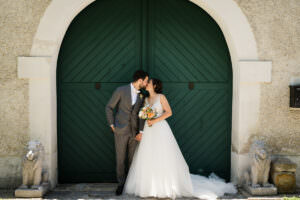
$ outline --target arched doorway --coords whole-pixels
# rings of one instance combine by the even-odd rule
[[[232,97],[232,67],[228,48],[222,32],[216,22],[203,10],[191,2],[184,0],[147,0],[143,1],[135,0],[115,0],[111,1],[96,1],[88,6],[76,16],[70,25],[64,37],[58,57],[57,70],[58,162],[59,182],[106,182],[115,180],[115,160],[113,138],[105,118],[104,107],[113,90],[120,85],[128,83],[134,70],[141,68],[149,72],[151,76],[159,78],[163,81],[165,93],[171,104],[174,115],[168,120],[173,130],[174,134],[192,173],[207,174],[213,171],[228,181],[230,177],[231,115]]]
[[[57,159],[58,158],[57,145],[57,77],[56,73],[58,56],[62,41],[69,26],[74,18],[87,6],[96,0],[52,0],[41,19],[34,37],[31,50],[29,56],[18,55],[18,78],[24,78],[29,80],[29,123],[30,121],[29,136],[32,138],[40,139],[45,145],[46,156],[45,165],[49,170],[49,178],[52,190],[56,185],[58,180]],[[233,74],[232,124],[231,165],[231,181],[242,185],[243,176],[243,172],[248,166],[249,158],[242,151],[259,119],[260,83],[271,83],[271,76],[272,62],[259,60],[257,46],[253,31],[245,15],[235,0],[189,0],[210,14],[216,21],[222,30],[227,42],[230,52],[232,64]]]

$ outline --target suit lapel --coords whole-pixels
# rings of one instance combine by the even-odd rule
[[[140,95],[138,92],[136,99],[137,97],[136,102],[133,107],[132,111],[138,109],[138,108],[140,104],[141,99],[140,99],[139,95]]]
[[[133,107],[132,106],[132,102],[131,91],[131,85],[130,84],[132,83],[128,84],[128,90],[127,95],[128,93],[127,101],[128,99],[129,108]]]

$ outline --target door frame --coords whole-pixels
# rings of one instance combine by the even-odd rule
[[[250,25],[246,17],[238,5],[234,0],[224,0],[221,2],[218,0],[190,0],[208,13],[217,23],[221,29],[225,37],[231,57],[233,74],[232,118],[231,149],[231,181],[238,185],[242,183],[242,174],[244,170],[248,165],[249,161],[246,148],[249,144],[249,137],[256,131],[259,114],[260,90],[260,83],[271,83],[271,77],[272,61],[259,61],[256,41]],[[79,12],[96,0],[52,0],[41,19],[34,37],[32,46],[30,56],[20,56],[17,58],[18,64],[18,78],[24,78],[29,79],[29,135],[30,139],[37,139],[41,141],[45,147],[45,166],[49,171],[51,186],[52,190],[56,185],[58,180],[57,161],[57,112],[56,75],[57,61],[60,47],[65,34],[71,22]]]

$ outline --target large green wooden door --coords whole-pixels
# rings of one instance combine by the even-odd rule
[[[106,121],[104,108],[113,91],[117,86],[129,83],[133,72],[141,68],[148,71],[151,77],[156,77],[162,80],[164,84],[164,90],[173,110],[173,116],[168,119],[175,136],[192,173],[207,174],[212,171],[229,181],[230,173],[231,110],[232,90],[232,73],[229,52],[221,30],[211,17],[199,7],[186,0],[97,0],[82,11],[72,22],[63,40],[59,55],[57,72],[58,114],[58,151],[59,182],[108,182],[115,181],[115,154],[113,136]]]
[[[57,76],[58,94],[58,152],[59,182],[108,182],[115,181],[115,153],[113,136],[106,121],[105,112],[105,106],[115,88],[131,80],[131,73],[140,67],[141,57],[141,13],[139,0],[100,0],[90,5],[79,14],[72,22],[67,31],[59,53]]]
[[[183,0],[150,0],[149,28],[149,70],[153,76],[162,80],[164,84],[166,94],[173,110],[174,115],[168,120],[173,130],[175,136],[192,173],[196,173],[207,175],[212,171],[228,180],[230,179],[231,112],[232,88],[232,74],[230,56],[224,37],[219,27],[213,19],[204,11],[194,4]]]

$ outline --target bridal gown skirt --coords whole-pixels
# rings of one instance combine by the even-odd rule
[[[173,199],[179,197],[195,197],[207,199],[214,199],[218,196],[222,196],[225,192],[230,193],[234,193],[237,191],[231,183],[225,183],[224,180],[212,173],[209,179],[204,176],[190,174],[188,166],[183,156],[175,138],[166,120],[162,120],[154,124],[150,127],[145,122],[144,132],[141,140],[136,149],[127,177],[124,188],[123,193],[131,194],[142,197],[157,197],[164,198],[168,197]]]

